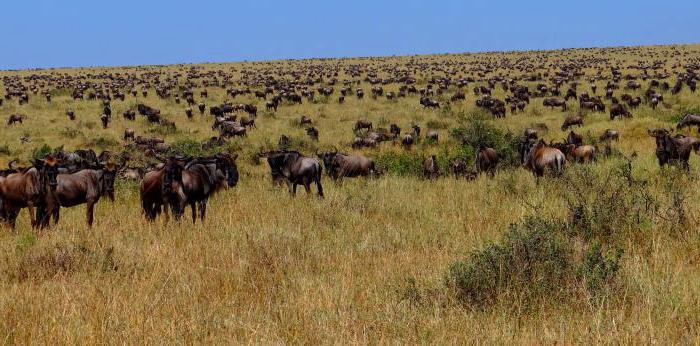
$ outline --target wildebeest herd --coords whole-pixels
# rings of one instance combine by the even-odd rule
[[[115,179],[139,181],[142,214],[150,221],[165,213],[179,220],[189,205],[193,222],[206,217],[208,199],[218,191],[238,185],[239,175],[237,161],[241,147],[250,149],[246,159],[266,161],[274,185],[286,185],[293,195],[299,185],[324,197],[323,173],[335,180],[356,177],[378,177],[391,173],[380,167],[374,154],[385,151],[415,152],[417,146],[422,152],[419,164],[424,178],[433,179],[449,174],[472,179],[482,172],[492,176],[511,157],[486,143],[474,144],[473,156],[452,157],[445,166],[430,147],[455,145],[439,122],[422,122],[420,116],[390,121],[370,116],[346,120],[346,138],[323,138],[330,130],[325,114],[295,113],[300,105],[335,105],[339,110],[381,103],[389,109],[409,108],[416,113],[455,118],[456,108],[487,115],[494,124],[507,124],[510,118],[546,111],[561,114],[560,129],[566,138],[559,142],[544,140],[549,127],[519,127],[513,149],[518,163],[539,178],[549,172],[560,174],[570,163],[589,163],[606,154],[624,135],[615,125],[634,118],[642,109],[647,116],[675,109],[681,95],[692,95],[696,88],[700,59],[696,51],[672,47],[664,51],[639,48],[581,51],[571,57],[562,51],[510,57],[494,54],[475,55],[473,59],[418,57],[399,62],[381,58],[296,62],[211,67],[191,66],[135,68],[117,72],[106,70],[68,73],[49,71],[1,74],[4,91],[0,110],[7,118],[6,129],[18,129],[41,121],[40,115],[31,113],[30,103],[50,107],[64,97],[69,108],[61,110],[62,122],[73,123],[86,119],[97,119],[103,132],[120,125],[122,142],[97,156],[92,147],[76,151],[55,150],[19,168],[14,161],[0,173],[0,219],[14,228],[19,211],[27,207],[33,227],[42,228],[59,221],[60,209],[87,204],[87,224],[92,226],[94,205],[104,196],[113,200]],[[700,115],[684,112],[677,117],[676,128],[653,128],[646,131],[655,141],[658,165],[674,164],[689,170],[690,153],[700,151],[700,140],[691,136],[687,128],[700,127]],[[302,128],[312,147],[294,147],[291,138],[282,133],[275,148],[252,143],[249,136],[271,125],[279,114],[294,114],[293,128]],[[168,136],[196,120],[208,124],[195,132],[207,136],[199,143],[205,155],[188,155],[177,150]],[[583,136],[582,127],[600,121],[610,122],[609,128],[593,135]],[[84,104],[95,104],[96,114],[80,114]],[[24,146],[32,142],[31,132],[17,138]],[[614,54],[633,56],[625,61],[610,57]],[[682,110],[699,108],[684,103]],[[321,140],[333,150],[322,150]],[[371,100],[364,99],[366,89]]]

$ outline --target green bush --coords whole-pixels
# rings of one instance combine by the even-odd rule
[[[522,225],[513,227],[507,232],[501,244],[493,244],[471,254],[466,260],[453,263],[450,267],[446,279],[447,285],[455,291],[458,298],[464,302],[480,306],[487,305],[501,298],[517,298],[524,302],[532,302],[544,297],[556,297],[560,291],[567,286],[571,271],[571,253],[570,246],[557,230],[560,225],[538,218],[530,218]]]
[[[172,152],[185,156],[202,156],[206,155],[203,149],[201,144],[197,141],[192,139],[183,139],[174,142],[171,146]]]
[[[379,170],[387,173],[402,176],[418,176],[422,174],[422,158],[417,154],[410,152],[388,152],[380,155],[374,160]]]
[[[0,155],[4,155],[8,156],[12,154],[11,150],[8,144],[2,144],[4,145],[0,145]]]
[[[119,145],[119,142],[110,136],[98,136],[100,137],[93,138],[85,142],[86,147],[92,147],[96,148],[100,150],[105,150]]]
[[[41,146],[33,149],[32,152],[30,159],[31,161],[43,159],[47,156],[55,152],[56,151],[49,146],[50,145],[44,144]]]
[[[520,164],[517,150],[519,142],[519,138],[511,133],[503,131],[481,120],[466,120],[459,126],[451,130],[450,135],[454,138],[461,142],[461,145],[470,147],[474,153],[481,146],[494,148],[498,153],[500,160],[500,164],[506,166],[516,166]]]
[[[614,280],[619,269],[619,262],[623,252],[619,249],[612,255],[607,257],[603,255],[601,245],[596,242],[590,248],[585,255],[581,264],[578,270],[579,277],[584,283],[586,288],[591,295],[597,295],[613,280]]]

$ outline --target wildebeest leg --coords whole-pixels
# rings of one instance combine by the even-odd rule
[[[315,181],[319,196],[323,198],[324,196],[323,189],[320,180],[320,176],[317,176],[315,179]]]
[[[54,221],[55,224],[58,224],[60,217],[60,209],[61,208],[57,207],[52,211],[52,214]]]
[[[88,202],[87,205],[87,209],[86,214],[88,227],[92,227],[94,218],[94,208],[95,202]]]
[[[29,203],[27,207],[29,213],[31,224],[32,227],[35,228],[37,227],[36,221],[36,217],[35,210],[33,204]]]
[[[200,218],[203,223],[205,218],[206,213],[207,201],[205,200],[200,202]]]
[[[296,193],[297,185],[298,184],[294,183],[292,185],[292,195],[295,195]]]
[[[192,218],[193,224],[197,223],[196,222],[197,214],[196,208],[197,208],[196,202],[192,202],[190,203]]]

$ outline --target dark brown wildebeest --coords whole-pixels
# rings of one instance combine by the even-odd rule
[[[266,108],[268,111],[273,110],[273,111],[277,111],[278,106],[278,102],[273,100],[271,101],[267,101],[266,104]]]
[[[418,125],[414,124],[412,126],[411,124],[413,139],[415,140],[419,140],[420,138],[421,129]]]
[[[307,134],[312,140],[317,141],[318,141],[319,132],[318,131],[314,126],[306,128],[306,132]]]
[[[619,133],[617,130],[607,129],[605,131],[599,138],[600,141],[604,142],[613,141],[611,140],[618,141],[619,139]]]
[[[190,205],[192,213],[192,220],[195,224],[197,217],[197,207],[199,207],[201,222],[205,220],[207,203],[210,196],[219,191],[228,187],[234,187],[238,184],[239,175],[236,163],[237,155],[223,154],[219,154],[215,156],[203,158],[196,158],[187,163],[182,173],[182,178],[183,190],[186,197],[186,203]]]
[[[138,104],[137,106],[137,110],[140,115],[144,116],[148,116],[150,115],[155,116],[159,116],[162,112],[158,109],[153,108],[144,104]]]
[[[56,225],[59,221],[61,207],[68,208],[83,204],[87,204],[86,215],[87,226],[91,227],[94,219],[94,206],[102,196],[108,196],[111,201],[114,201],[114,183],[118,167],[113,163],[109,162],[93,169],[85,169],[74,173],[66,174],[59,174],[57,178],[57,186],[55,190],[45,195],[45,210],[42,216],[42,219],[37,221],[42,228],[48,226],[50,216],[52,216]]]
[[[304,115],[302,115],[299,122],[300,126],[308,125],[312,125],[313,124],[313,120],[308,116]]]
[[[328,175],[334,179],[338,179],[343,177],[376,176],[377,172],[375,165],[372,159],[359,155],[349,155],[342,153],[338,153],[337,150],[332,152],[327,152],[317,153],[317,155],[323,162]]]
[[[611,105],[610,110],[610,120],[614,120],[617,116],[622,116],[630,118],[633,116],[631,114],[623,104],[617,103],[615,103]]]
[[[413,136],[410,134],[406,134],[402,137],[401,141],[401,145],[405,148],[403,149],[410,149],[414,142]]]
[[[23,115],[13,114],[9,116],[7,123],[8,126],[10,126],[16,123],[21,123],[22,125],[24,116]]]
[[[198,109],[200,113],[201,114],[203,115],[205,111],[206,107],[207,106],[203,103],[199,103],[198,105]]]
[[[459,90],[449,99],[453,102],[455,102],[459,100],[466,100],[466,97],[464,93],[460,90]]]
[[[482,147],[478,149],[476,154],[475,165],[476,171],[479,173],[483,172],[487,172],[491,175],[494,175],[496,169],[498,164],[499,160],[498,154],[495,149],[488,147]]]
[[[247,136],[247,132],[246,128],[239,125],[233,121],[224,120],[223,118],[219,118],[217,117],[212,127],[212,131],[218,129],[220,133],[220,136],[225,137],[234,137],[239,136],[243,137]]]
[[[376,139],[367,137],[365,138],[355,137],[352,143],[352,148],[357,149],[359,149],[365,147],[369,148],[373,148],[377,147],[379,143],[378,143]]]
[[[252,128],[256,128],[255,122],[255,118],[251,118],[244,116],[242,116],[239,120],[240,127],[244,127],[244,128],[248,127]]]
[[[567,106],[566,101],[561,99],[555,98],[547,98],[543,100],[543,106],[547,106],[551,108],[552,109],[555,107],[562,107],[562,111],[566,111],[567,110]]]
[[[565,166],[566,158],[564,154],[558,149],[547,146],[543,140],[531,140],[528,144],[528,149],[523,163],[526,168],[532,171],[535,176],[539,177],[543,176],[546,170],[548,169],[556,174],[563,172]]]
[[[566,156],[569,161],[574,161],[580,163],[588,163],[594,161],[596,157],[597,151],[595,147],[591,145],[582,145],[568,144],[566,147]]]
[[[463,177],[470,180],[471,180],[477,177],[477,171],[468,169],[467,164],[465,160],[461,158],[456,158],[458,159],[453,160],[451,164],[451,169],[453,174],[455,178]]]
[[[102,114],[100,118],[100,119],[102,123],[103,129],[107,129],[109,125],[110,119],[110,118],[108,115],[104,114]]]
[[[322,171],[322,167],[319,161],[314,158],[304,156],[300,153],[295,151],[268,151],[258,155],[266,158],[270,167],[273,178],[278,177],[283,178],[286,183],[291,194],[295,196],[297,185],[304,185],[307,194],[311,192],[310,184],[315,182],[319,197],[324,197],[323,190],[321,183]]]
[[[141,182],[140,189],[140,195],[142,211],[147,220],[152,221],[162,212],[162,208],[170,209],[174,217],[178,219],[183,215],[186,198],[182,184],[182,173],[184,166],[182,161],[173,157],[169,157],[165,162],[161,168],[145,174]]]
[[[531,128],[527,128],[524,130],[523,137],[525,141],[532,139],[538,139],[538,133],[536,129]]]
[[[42,210],[41,204],[46,194],[50,193],[56,189],[59,163],[54,157],[50,156],[42,160],[35,160],[33,167],[9,174],[4,177],[0,176],[0,198],[4,215],[11,228],[15,228],[16,220],[17,216],[22,208],[28,208],[32,226],[37,228],[37,216],[35,213],[35,206]]]
[[[193,117],[193,112],[192,108],[189,107],[185,109],[185,113],[187,118],[190,119],[194,118]]]
[[[134,121],[135,119],[136,113],[132,110],[128,110],[123,113],[123,118],[126,120]]]
[[[401,130],[396,124],[390,124],[390,133],[393,135],[394,139],[398,138],[400,134]]]
[[[682,129],[686,127],[697,126],[700,131],[700,116],[693,114],[686,114],[679,122],[676,127],[678,130]]]
[[[570,116],[566,117],[561,127],[561,130],[564,131],[575,125],[581,127],[579,126],[583,126],[583,119],[581,116],[573,115],[575,116]]]
[[[131,140],[132,142],[135,138],[135,130],[131,129],[132,128],[128,128],[124,130],[124,134],[123,139],[126,141]]]
[[[356,131],[363,129],[366,129],[371,130],[373,127],[373,123],[367,120],[361,119],[362,120],[357,120],[354,126],[353,130]]]
[[[69,120],[75,120],[75,115],[74,111],[70,110],[66,111],[66,114]]]
[[[256,115],[257,117],[257,106],[256,106],[252,104],[246,104],[243,106],[243,110],[251,116],[255,117]]]
[[[439,102],[438,102],[427,97],[421,97],[419,101],[420,104],[425,108],[439,108],[440,106]]]
[[[678,135],[671,137],[669,131],[665,129],[657,129],[655,130],[648,130],[648,134],[656,139],[656,155],[660,166],[662,167],[667,164],[680,164],[685,170],[689,170],[689,160],[691,151],[695,151],[697,155],[700,150],[700,139]]]
[[[358,99],[363,99],[364,95],[364,93],[363,89],[357,89],[356,91],[356,95]]]
[[[428,129],[426,133],[426,140],[430,142],[437,143],[439,138],[439,135],[437,131],[436,130]]]
[[[435,155],[431,155],[431,156],[427,158],[422,162],[422,166],[423,176],[428,179],[435,179],[440,176],[440,172],[437,160]]]
[[[339,95],[338,99],[338,103],[342,104],[342,102],[343,104],[345,100],[345,96],[343,95]]]
[[[570,131],[567,137],[566,142],[568,144],[572,144],[578,146],[582,145],[583,143],[583,137],[580,135],[572,131]]]

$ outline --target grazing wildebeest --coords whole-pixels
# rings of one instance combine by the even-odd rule
[[[352,144],[352,148],[357,149],[364,147],[373,148],[377,146],[379,144],[376,139],[367,137],[363,138],[357,137],[353,140]]]
[[[357,120],[355,124],[353,129],[356,131],[363,129],[366,129],[371,130],[373,127],[373,123],[367,120]]]
[[[132,128],[128,128],[126,129],[125,129],[123,138],[125,141],[130,140],[132,140],[132,142],[135,138],[135,130],[131,129]]]
[[[193,117],[193,112],[192,108],[189,108],[189,107],[185,109],[185,112],[186,116],[188,119],[192,119]]]
[[[319,135],[318,128],[317,130],[314,126],[306,128],[306,132],[307,134],[312,140],[317,141],[318,141],[318,137]]]
[[[154,116],[158,116],[161,114],[160,110],[151,107],[144,104],[138,104],[137,106],[137,110],[140,115],[145,116],[150,116],[148,115]]]
[[[55,190],[45,195],[45,209],[41,220],[36,220],[42,228],[48,226],[50,216],[53,216],[54,222],[58,224],[60,216],[60,207],[68,208],[82,204],[87,204],[86,215],[87,226],[91,227],[94,219],[94,206],[104,194],[112,201],[114,201],[114,183],[118,167],[113,162],[108,162],[92,169],[86,169],[76,172],[68,174],[59,174],[57,178],[57,186]]]
[[[102,114],[100,118],[100,119],[102,123],[103,129],[107,129],[109,125],[110,119],[110,118],[108,115],[104,114]]]
[[[607,129],[606,129],[604,133],[599,137],[600,141],[606,142],[611,140],[618,141],[619,139],[619,133],[617,130]]]
[[[338,179],[343,177],[374,176],[378,174],[373,160],[364,156],[358,155],[349,155],[342,153],[340,153],[336,150],[332,152],[327,152],[317,153],[317,155],[323,162],[328,175],[334,179]]]
[[[524,157],[524,161],[523,163],[526,168],[532,171],[535,176],[539,177],[543,176],[547,168],[557,174],[563,172],[566,160],[565,155],[558,149],[547,146],[543,140],[531,140],[528,144],[529,149]]]
[[[204,114],[206,107],[204,103],[199,103],[198,105],[198,109],[200,113],[200,114]]]
[[[209,197],[222,189],[229,187],[234,187],[238,184],[239,175],[236,163],[237,155],[223,154],[219,154],[213,157],[196,158],[187,163],[182,173],[182,178],[183,190],[186,197],[186,203],[190,205],[192,213],[192,220],[195,224],[197,217],[197,207],[198,205],[201,220],[203,223],[206,213],[206,208]]]
[[[7,123],[8,126],[18,123],[22,124],[24,116],[23,115],[13,114],[9,116]]]
[[[615,103],[611,105],[610,110],[610,120],[614,120],[616,117],[621,116],[628,117],[628,118],[633,116],[631,114],[624,105],[619,103]]]
[[[0,196],[3,212],[8,223],[14,230],[17,216],[21,208],[28,208],[29,213],[32,226],[37,227],[37,217],[34,207],[43,208],[41,204],[46,194],[50,193],[56,189],[59,163],[54,157],[49,156],[42,160],[35,160],[33,167],[9,174],[4,177],[0,176]]]
[[[69,120],[75,120],[75,115],[74,111],[70,110],[66,111],[66,114]]]
[[[277,111],[278,106],[278,102],[274,100],[272,100],[266,102],[266,108],[268,111],[272,110]]]
[[[123,113],[123,117],[124,119],[132,121],[135,120],[136,113],[132,110],[128,110]]]
[[[248,127],[252,128],[256,128],[255,122],[255,118],[251,118],[244,116],[242,116],[239,120],[239,122],[240,126],[245,128]]]
[[[568,116],[565,120],[561,127],[561,130],[564,131],[575,125],[581,127],[579,126],[583,126],[583,118],[580,116]]]
[[[421,97],[419,103],[425,108],[439,108],[440,106],[439,102],[438,102],[427,97]]]
[[[412,134],[414,138],[414,140],[419,140],[420,138],[421,129],[418,125],[414,124],[412,125],[411,126],[412,130]]]
[[[495,149],[488,147],[480,147],[476,153],[475,166],[477,173],[487,172],[491,175],[494,174],[498,164],[499,159],[498,154]]]
[[[308,125],[312,125],[313,124],[313,120],[308,116],[304,115],[302,115],[299,122],[300,126]]]
[[[212,125],[212,130],[219,129],[220,136],[225,137],[232,137],[239,136],[243,137],[247,136],[247,131],[245,127],[240,126],[236,123],[232,121],[223,120],[222,118],[216,118],[213,127]]]
[[[689,160],[691,151],[695,151],[697,155],[700,150],[700,139],[678,135],[671,137],[669,131],[665,129],[657,129],[655,130],[648,130],[648,134],[656,139],[656,155],[660,166],[662,167],[667,164],[680,164],[685,170],[689,170]]]
[[[566,111],[567,110],[567,106],[566,101],[561,99],[555,98],[547,98],[543,100],[543,106],[547,106],[553,109],[555,107],[562,107],[562,111]]]
[[[435,155],[431,155],[431,156],[425,159],[422,163],[422,169],[424,177],[430,179],[435,179],[440,176],[440,172],[437,160]]]
[[[165,162],[161,168],[156,170],[151,171],[145,174],[141,182],[140,189],[140,195],[142,210],[147,220],[152,221],[162,212],[162,208],[166,207],[166,215],[168,206],[177,220],[183,215],[186,198],[182,184],[182,172],[184,168],[183,162],[177,158],[169,157]]]
[[[678,129],[682,129],[685,127],[697,126],[700,131],[700,117],[699,115],[691,114],[686,114],[679,122],[676,127]]]
[[[304,185],[307,194],[311,192],[310,184],[315,182],[319,197],[324,197],[321,183],[322,167],[319,161],[314,158],[304,156],[300,153],[295,151],[271,151],[262,153],[258,156],[267,158],[273,178],[278,177],[283,178],[287,185],[291,194],[295,195],[297,185]]]
[[[566,147],[566,156],[569,161],[573,161],[581,163],[588,163],[594,161],[596,157],[597,151],[595,147],[591,145],[582,145],[568,144]]]

